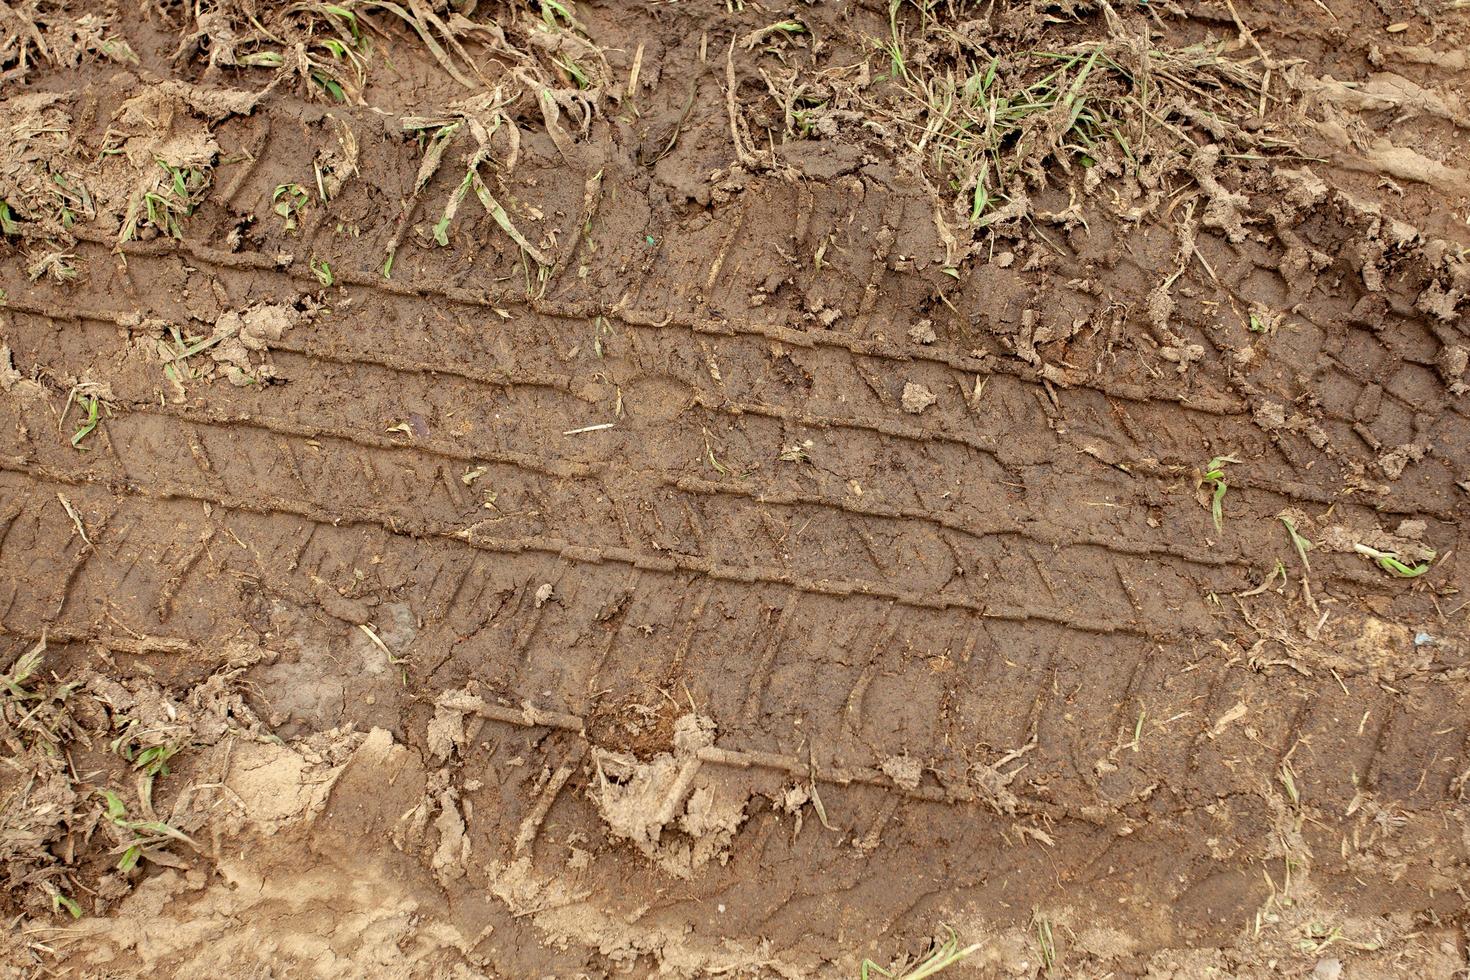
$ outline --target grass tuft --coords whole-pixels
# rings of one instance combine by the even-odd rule
[[[974,228],[1029,215],[1029,192],[1054,183],[1053,169],[1061,169],[1064,179],[1077,171],[1101,167],[1100,175],[1157,175],[1188,160],[1199,146],[1193,128],[1236,149],[1262,142],[1231,121],[1254,117],[1261,80],[1258,64],[1224,57],[1224,44],[1199,44],[1173,49],[1158,47],[1147,35],[1130,33],[1110,7],[1103,10],[1102,38],[1062,47],[1006,50],[1003,38],[978,41],[964,24],[948,25],[957,12],[933,0],[889,0],[888,36],[872,43],[884,60],[891,94],[863,100],[870,115],[921,164],[923,173],[948,189],[956,208]]]

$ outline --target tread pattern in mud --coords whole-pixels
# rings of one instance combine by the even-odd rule
[[[560,865],[567,842],[592,843],[596,900],[618,907],[625,879],[663,897],[666,878],[605,834],[583,743],[644,758],[672,750],[675,715],[707,715],[718,731],[705,763],[752,800],[728,854],[661,907],[718,936],[710,903],[740,897],[752,932],[792,947],[837,898],[862,908],[862,929],[925,931],[940,900],[1027,909],[1056,894],[1106,905],[1118,890],[1206,904],[1221,865],[1246,876],[1229,914],[1252,908],[1284,772],[1344,837],[1363,792],[1427,810],[1458,798],[1470,734],[1448,675],[1463,668],[1463,630],[1438,602],[1463,578],[1455,561],[1406,584],[1353,553],[1313,551],[1308,589],[1278,515],[1300,512],[1372,529],[1417,522],[1442,556],[1461,550],[1470,423],[1440,364],[1459,329],[1416,308],[1409,292],[1360,289],[1345,258],[1312,287],[1289,281],[1278,244],[1198,236],[1199,265],[1180,278],[1178,330],[1200,355],[1178,371],[1137,324],[1176,244],[1159,226],[1100,229],[1106,248],[1067,225],[1050,255],[924,277],[935,212],[918,188],[866,163],[831,174],[750,175],[728,200],[661,202],[615,147],[584,175],[542,134],[513,183],[520,205],[555,221],[557,269],[539,295],[490,219],[462,220],[448,249],[404,245],[390,280],[380,272],[383,214],[397,218],[419,161],[399,115],[340,106],[329,116],[284,94],[218,127],[222,145],[241,148],[183,239],[126,243],[81,227],[74,251],[84,282],[57,286],[4,265],[0,336],[34,393],[0,400],[0,631],[167,676],[207,675],[237,643],[273,652],[250,676],[262,716],[290,737],[346,725],[382,727],[418,747],[440,696],[472,687],[487,699],[485,732],[461,750],[478,789],[462,789],[476,851]],[[275,384],[169,383],[156,348],[169,324],[206,334],[223,314],[282,303],[300,318],[266,353]],[[294,237],[261,223],[274,183],[347,124],[363,143],[362,173],[327,220],[313,215]],[[76,447],[60,406],[79,381],[108,386],[101,424]],[[1358,218],[1316,214],[1294,233],[1323,253],[1353,252]],[[821,786],[823,833],[794,832],[782,801]],[[1212,526],[1202,464],[1231,455],[1223,526]],[[1255,305],[1291,310],[1290,329],[1240,340]],[[578,221],[592,171],[623,218]],[[458,185],[446,172],[425,189],[424,214]],[[1354,638],[1391,621],[1397,631],[1366,654]],[[917,412],[905,403],[910,384],[935,396]],[[1066,340],[1036,354],[1036,326]],[[909,336],[921,316],[939,325],[938,337]],[[312,267],[331,256],[331,287]]]
[[[634,692],[648,675],[696,693],[733,746],[774,751],[793,728],[825,742],[833,758],[871,766],[890,756],[919,756],[951,782],[963,784],[970,746],[1015,747],[1034,735],[1059,784],[1080,795],[1097,788],[1093,765],[1145,714],[1193,718],[1194,737],[1169,736],[1145,767],[1189,787],[1196,774],[1201,725],[1244,696],[1209,638],[1233,628],[1217,597],[1248,589],[1260,571],[1250,534],[1213,536],[1180,464],[1204,444],[1300,454],[1266,438],[1240,404],[1055,387],[1012,373],[989,373],[984,403],[967,404],[962,387],[986,362],[838,334],[816,339],[785,327],[462,297],[449,307],[400,284],[391,293],[365,285],[272,351],[284,387],[261,392],[214,387],[207,400],[153,401],[159,380],[125,372],[129,407],[100,426],[94,452],[78,453],[61,441],[26,440],[2,463],[22,508],[6,524],[9,555],[77,552],[51,590],[11,591],[3,620],[84,631],[111,598],[152,614],[141,630],[189,640],[214,634],[264,592],[314,603],[345,623],[375,619],[373,606],[340,593],[403,597],[432,634],[430,684],[473,678],[550,710],[586,711],[588,691]],[[12,306],[16,350],[40,349],[66,331],[50,370],[80,374],[91,362],[131,365],[130,312],[21,303]],[[1319,675],[1302,681],[1304,705],[1249,748],[1269,769],[1302,737],[1343,739],[1342,720],[1319,706],[1339,685]],[[1314,483],[1243,475],[1231,500],[1257,514],[1335,498]],[[1374,591],[1380,580],[1353,561],[1318,559],[1318,577],[1334,589]],[[921,418],[898,411],[895,389],[914,379],[945,395]],[[50,502],[65,492],[92,524],[94,547],[77,550],[70,519]],[[168,253],[130,257],[130,276],[166,275],[181,259]],[[1451,757],[1464,732],[1449,730],[1411,752]],[[165,511],[171,533],[138,540],[134,528]],[[300,284],[273,270],[266,294],[284,297]],[[221,605],[220,582],[235,577],[235,609]],[[574,353],[589,342],[600,345],[593,371]],[[1364,771],[1374,770],[1381,743],[1359,749]],[[557,590],[554,604],[530,601],[543,581]],[[364,320],[399,325],[386,335],[360,329]],[[1448,762],[1432,775],[1441,787],[1456,774]],[[222,520],[235,540],[208,534]],[[421,431],[389,431],[411,417]]]

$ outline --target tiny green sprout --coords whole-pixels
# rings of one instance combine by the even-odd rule
[[[971,222],[977,221],[990,205],[990,197],[984,183],[983,175],[977,180],[972,197]]]
[[[554,30],[558,28],[558,20],[564,21],[567,26],[575,26],[575,19],[568,7],[555,0],[540,0],[540,8],[543,21],[548,28]]]
[[[1293,805],[1300,805],[1300,794],[1296,784],[1295,774],[1289,760],[1282,762],[1278,773],[1278,777]]]
[[[118,38],[110,38],[101,42],[99,49],[104,55],[113,60],[120,63],[135,65],[141,64],[139,58],[126,41]]]
[[[309,262],[309,267],[323,287],[331,287],[336,281],[329,264],[326,260],[313,257]]]
[[[712,439],[708,429],[704,429],[703,432],[706,450],[705,458],[714,469],[723,476],[729,476],[729,470],[716,457],[713,451]]]
[[[292,232],[298,227],[298,216],[305,208],[309,200],[308,192],[297,183],[280,184],[275,188],[272,198],[274,212],[284,219],[285,231]]]
[[[40,696],[25,687],[26,683],[41,665],[43,647],[39,643],[28,652],[20,656],[7,674],[0,674],[0,688],[4,688],[13,699],[20,700],[36,699]]]
[[[326,91],[336,103],[344,103],[348,100],[345,93],[339,82],[319,70],[312,70],[311,75],[312,79]]]
[[[135,844],[128,847],[124,852],[122,857],[119,861],[117,867],[118,870],[125,873],[130,871],[135,868],[138,864],[142,854],[142,850],[141,846]]]
[[[284,64],[284,58],[279,52],[269,51],[247,53],[239,59],[238,64],[243,67],[278,68]]]
[[[1326,948],[1342,938],[1342,933],[1340,928],[1336,926],[1329,927],[1324,923],[1312,922],[1305,929],[1306,938],[1300,941],[1299,948],[1305,953],[1316,955],[1322,953]]]
[[[1056,962],[1055,944],[1051,922],[1045,917],[1038,916],[1036,920],[1036,926],[1042,961],[1043,969],[1049,972],[1054,966]]]
[[[603,337],[612,337],[615,333],[604,317],[598,316],[594,323],[594,342],[593,346],[595,357],[604,358],[605,348]]]
[[[80,919],[83,915],[82,907],[73,899],[58,892],[53,892],[51,896],[53,911],[58,912],[64,909],[75,919]]]
[[[19,225],[15,220],[7,200],[0,199],[0,233],[9,236],[17,236],[20,231]]]
[[[907,972],[900,975],[865,958],[860,965],[860,980],[870,980],[875,974],[893,980],[925,980],[963,960],[981,948],[979,942],[960,949],[957,935],[952,927],[945,925],[945,929],[948,933],[948,939],[937,945],[930,955]]]
[[[168,774],[168,760],[179,752],[179,747],[170,745],[160,745],[143,749],[131,758],[134,768],[141,771],[146,775],[152,777]]]
[[[707,459],[711,466],[722,475],[728,475],[729,471],[725,466],[718,461],[713,452],[712,448],[707,445]]]
[[[432,234],[436,242],[441,246],[447,246],[449,242],[448,237],[448,230],[454,218],[454,213],[450,211],[446,211],[439,221],[432,226]],[[388,272],[385,269],[385,278]]]
[[[72,436],[70,441],[72,446],[80,451],[86,451],[87,447],[80,445],[82,441],[96,429],[99,420],[100,404],[98,396],[94,395],[83,395],[79,400],[86,412],[86,418]]]
[[[1310,571],[1310,564],[1306,553],[1315,546],[1312,542],[1299,533],[1292,518],[1288,514],[1283,513],[1277,516],[1287,530],[1296,549],[1305,571]]]
[[[1406,564],[1397,553],[1378,550],[1361,543],[1356,543],[1353,550],[1375,560],[1379,566],[1393,576],[1403,578],[1412,578],[1425,574],[1430,568],[1436,553],[1431,551],[1427,561],[1414,565]]]
[[[1266,327],[1258,314],[1252,312],[1249,316],[1249,331],[1257,333],[1262,333],[1266,332]]]
[[[126,873],[137,866],[146,848],[161,844],[168,840],[179,841],[197,849],[198,845],[191,837],[162,821],[133,820],[128,817],[126,806],[118,795],[111,790],[101,789],[100,793],[106,802],[106,818],[120,830],[129,832],[133,839],[127,844],[117,865],[118,870]]]
[[[555,64],[562,68],[574,83],[577,88],[585,90],[591,88],[591,81],[585,70],[572,59],[568,57],[552,58]]]
[[[353,12],[341,6],[332,4],[321,4],[320,9],[347,22],[350,30],[354,37],[359,36],[360,32],[357,19]]]
[[[1222,530],[1223,511],[1222,504],[1228,488],[1224,470],[1225,465],[1240,462],[1232,455],[1213,457],[1206,466],[1200,480],[1200,486],[1208,486],[1212,488],[1210,508],[1216,531]]]
[[[101,791],[107,806],[107,815],[109,820],[116,823],[126,818],[126,806],[115,792],[105,789]]]
[[[799,34],[807,34],[807,25],[800,21],[776,21],[775,24],[769,24],[746,35],[744,43],[747,51],[770,38],[783,34],[787,38],[793,38]]]

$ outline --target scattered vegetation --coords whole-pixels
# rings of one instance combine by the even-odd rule
[[[487,164],[505,172],[512,170],[519,155],[519,133],[506,112],[508,101],[498,88],[494,93],[459,103],[456,113],[431,117],[410,117],[404,121],[405,129],[420,136],[424,146],[424,154],[415,180],[411,199],[388,246],[384,269],[385,277],[390,275],[399,242],[418,198],[442,166],[446,153],[462,134],[468,133],[476,144],[466,164],[463,176],[445,204],[439,219],[432,227],[433,238],[441,247],[448,244],[449,232],[462,204],[471,192],[496,224],[536,266],[538,278],[544,283],[552,262],[550,257],[526,238],[486,183],[481,171]],[[497,161],[492,148],[494,139],[502,131],[505,135],[503,160]]]
[[[7,774],[4,806],[0,806],[0,881],[9,899],[34,913],[79,918],[89,911],[102,912],[129,890],[145,859],[164,866],[183,867],[183,857],[169,850],[178,843],[197,850],[194,835],[205,822],[209,805],[198,805],[203,785],[181,786],[164,807],[156,798],[156,788],[186,746],[212,747],[230,735],[258,733],[259,723],[234,686],[239,670],[217,674],[192,689],[175,694],[149,680],[116,680],[85,670],[69,680],[43,669],[47,645],[44,637],[20,653],[0,675],[0,759]]]
[[[1037,914],[1034,919],[1043,970],[1049,972],[1056,966],[1057,959],[1052,924],[1047,917]],[[1138,737],[1135,733],[1135,745]]]
[[[64,420],[74,400],[85,415],[69,441],[72,447],[85,452],[89,448],[80,444],[97,428],[100,419],[101,399],[99,395],[84,392],[82,385],[73,388],[69,395],[62,417]]]
[[[55,283],[61,284],[75,282],[79,276],[75,263],[77,257],[75,253],[54,249],[45,252],[33,260],[26,269],[29,281],[34,282],[44,277]]]
[[[876,975],[894,980],[921,980],[934,976],[966,958],[981,948],[981,944],[977,943],[961,948],[957,935],[951,927],[945,926],[948,937],[941,941],[936,941],[932,950],[924,959],[910,967],[898,964],[885,968],[866,958],[862,961],[860,969],[861,980],[869,980]]]
[[[289,233],[297,229],[299,216],[304,210],[309,200],[309,193],[297,183],[279,184],[272,194],[273,211],[284,220],[284,230]]]
[[[10,700],[21,702],[32,700],[40,696],[27,687],[27,683],[40,666],[45,648],[44,642],[38,642],[34,647],[19,656],[8,672],[0,675],[0,688],[4,689],[4,697]]]
[[[1190,129],[1238,150],[1277,144],[1236,124],[1255,115],[1257,97],[1263,92],[1259,61],[1225,58],[1223,43],[1166,50],[1127,28],[1109,5],[1102,4],[1104,39],[1053,48],[1007,45],[1004,36],[978,42],[940,0],[889,0],[889,36],[873,43],[885,59],[892,96],[861,99],[864,110],[908,150],[923,172],[945,189],[957,212],[974,227],[1031,215],[1030,193],[1081,172],[1093,171],[1083,183],[1088,188],[1105,176],[1129,178],[1137,191],[1156,186],[1161,174],[1186,168],[1198,145]]]
[[[313,87],[313,91],[324,93],[330,101],[341,103],[348,101],[348,92],[359,92],[366,79],[366,59],[369,47],[356,14],[346,7],[327,3],[305,3],[293,5],[299,14],[307,15],[310,22],[308,29],[315,41],[297,46],[296,53],[300,63],[296,69]],[[332,31],[336,36],[316,37],[316,31],[323,28]]]
[[[73,435],[71,439],[71,444],[74,448],[86,449],[79,444],[97,427],[99,419],[99,399],[94,395],[81,397],[81,402],[86,412],[86,418]]]
[[[158,158],[157,163],[163,174],[155,180],[152,186],[138,191],[129,202],[119,237],[119,243],[138,239],[142,230],[151,227],[161,234],[176,238],[183,238],[182,220],[193,214],[209,184],[210,178],[207,168],[192,166],[176,166]]]
[[[302,2],[265,8],[255,13],[252,8],[226,7],[222,16],[202,17],[199,10],[179,52],[180,58],[208,49],[210,62],[242,68],[273,70],[296,78],[303,94],[331,103],[359,102],[375,50],[374,37],[388,37],[391,23],[406,27],[449,77],[467,90],[482,90],[487,84],[479,66],[466,49],[463,41],[473,33],[479,40],[508,44],[504,31],[493,24],[475,23],[460,13],[447,14],[446,8],[417,3],[401,4],[392,0],[342,0],[336,3]],[[533,5],[541,17],[524,19],[558,35],[574,34],[580,29],[569,7],[551,0],[543,0]],[[584,88],[595,85],[600,79],[568,53],[546,54],[548,61],[560,63],[562,72],[580,76]]]
[[[51,179],[54,186],[52,205],[55,219],[66,229],[72,228],[79,217],[87,219],[95,216],[96,208],[88,191],[80,179],[56,172],[51,172]]]
[[[197,848],[195,842],[184,833],[159,820],[140,820],[129,818],[126,806],[117,794],[109,790],[100,790],[106,802],[106,817],[121,839],[118,849],[122,854],[117,863],[117,870],[126,873],[136,867],[142,857],[170,841],[181,842]]]
[[[1385,571],[1396,577],[1407,578],[1417,577],[1429,571],[1434,557],[1434,551],[1430,552],[1427,560],[1414,564],[1406,563],[1397,552],[1379,550],[1358,542],[1354,547],[1355,551],[1372,559]]]

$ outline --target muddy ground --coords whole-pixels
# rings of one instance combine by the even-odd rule
[[[1462,0],[985,3],[491,2],[200,3],[9,0],[0,5],[0,742],[0,850],[8,975],[328,977],[858,976],[864,958],[895,971],[973,943],[953,977],[1466,977],[1470,739],[1464,518],[1469,514],[1470,14]]]

